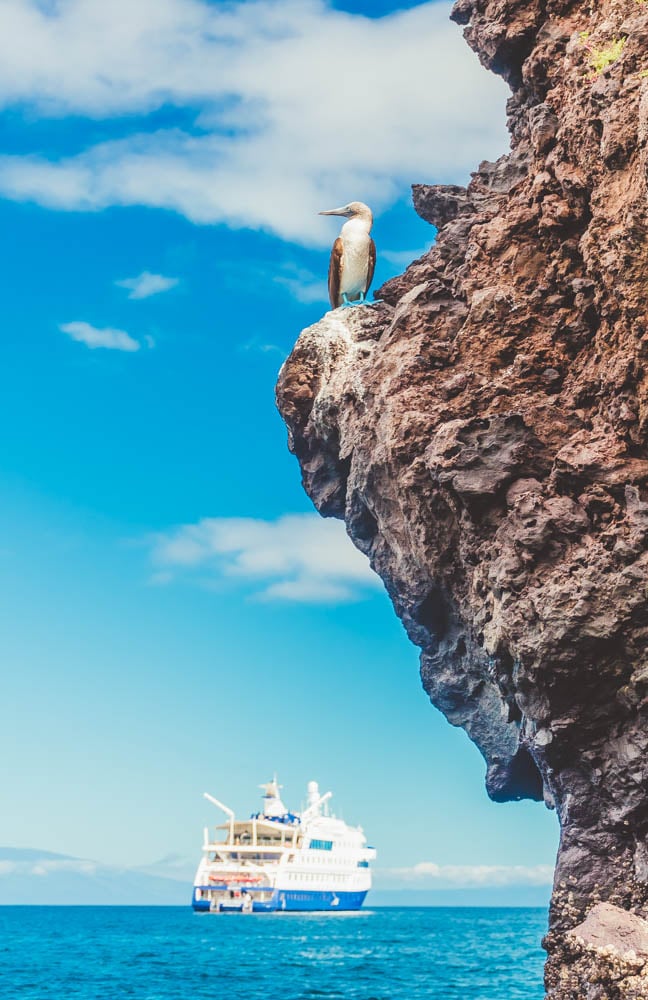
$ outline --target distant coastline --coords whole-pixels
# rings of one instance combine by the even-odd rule
[[[124,868],[36,849],[0,848],[0,906],[187,906],[191,904],[192,879],[190,871],[185,871],[181,859],[167,858],[152,866]],[[519,907],[547,908],[551,891],[548,885],[438,889],[392,888],[374,887],[367,902],[368,908],[401,907]]]

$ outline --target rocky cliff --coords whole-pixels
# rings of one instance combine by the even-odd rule
[[[648,159],[648,1],[640,0],[459,0],[452,13],[484,64],[510,82],[511,155],[480,166],[467,188],[415,185],[414,207],[440,230],[434,249],[377,292],[378,304],[329,313],[301,335],[279,378],[278,401],[308,492],[323,515],[344,518],[351,537],[380,574],[410,637],[421,649],[421,677],[432,701],[479,746],[487,762],[487,791],[496,800],[543,797],[559,814],[561,837],[547,946],[546,990],[551,1000],[648,997],[648,755],[648,308],[647,181]]]

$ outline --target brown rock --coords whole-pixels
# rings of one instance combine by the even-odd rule
[[[555,805],[562,828],[550,922],[546,984],[550,1000],[648,998],[644,968],[578,943],[571,932],[598,903],[609,902],[621,928],[631,912],[648,913],[648,84],[648,4],[622,0],[458,0],[453,15],[484,63],[510,81],[511,155],[479,166],[467,188],[416,185],[415,206],[421,215],[441,227],[434,248],[381,290],[382,304],[330,313],[302,334],[281,373],[276,395],[307,490],[321,513],[345,518],[350,535],[381,576],[410,637],[421,649],[421,678],[432,701],[478,745],[487,763],[487,790],[496,801],[530,796]],[[626,36],[621,56],[594,79],[580,33],[586,29],[596,47]]]

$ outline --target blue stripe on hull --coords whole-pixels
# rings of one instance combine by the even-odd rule
[[[354,892],[346,892],[282,890],[277,890],[273,895],[272,899],[266,902],[253,902],[253,912],[307,912],[326,911],[330,912],[353,911],[361,908],[367,895],[367,891]],[[192,905],[195,912],[210,912],[210,902],[204,895],[198,900],[194,889]]]
[[[354,892],[346,892],[340,891],[339,893],[319,891],[278,890],[276,910],[297,911],[329,911],[333,912],[357,910],[361,908],[368,891]]]

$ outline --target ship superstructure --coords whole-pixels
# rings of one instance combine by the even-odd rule
[[[360,909],[371,886],[370,862],[377,856],[375,850],[368,846],[361,827],[352,827],[329,813],[330,792],[320,796],[317,782],[308,783],[308,805],[302,813],[293,813],[287,810],[280,797],[280,787],[275,780],[261,786],[264,791],[263,809],[246,820],[237,820],[232,810],[206,792],[205,797],[225,813],[229,820],[215,829],[216,836],[211,840],[207,827],[204,832],[203,854],[194,881],[193,910],[209,912],[338,911]]]

